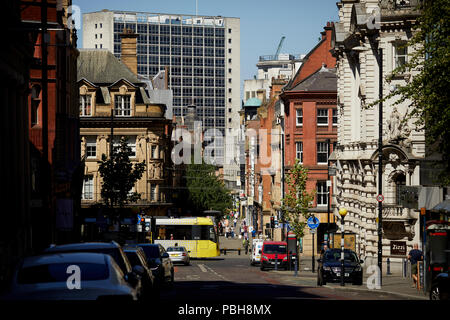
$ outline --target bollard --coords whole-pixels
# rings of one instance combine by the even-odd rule
[[[292,254],[292,252],[290,249],[288,256],[289,271],[291,271]]]
[[[404,257],[402,267],[402,274],[403,278],[406,278],[407,276],[407,261]]]
[[[278,259],[278,254],[275,254],[275,271],[277,271]]]
[[[297,276],[298,268],[298,264],[297,263],[298,259],[295,259],[295,263],[294,261],[295,265],[295,269],[293,270],[295,270],[294,275]]]
[[[223,250],[225,256],[227,253],[227,249],[225,248]]]
[[[238,255],[242,254],[241,253],[241,248],[238,248]]]
[[[387,273],[385,274],[390,275],[391,275],[390,268],[390,260],[391,259],[387,258]]]

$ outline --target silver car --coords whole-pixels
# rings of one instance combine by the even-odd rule
[[[184,247],[179,246],[175,247],[168,247],[166,251],[169,255],[170,258],[173,263],[179,262],[180,263],[184,263],[185,265],[189,265],[190,263],[190,258],[189,253],[191,252],[185,249],[187,248]]]
[[[139,297],[138,293],[140,288],[133,287],[127,280],[121,269],[110,255],[97,253],[64,253],[60,254],[47,254],[25,258],[16,269],[10,291],[1,300],[137,300]]]

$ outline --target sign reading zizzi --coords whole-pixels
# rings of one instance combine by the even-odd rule
[[[405,256],[406,254],[407,249],[406,242],[404,241],[392,241],[390,242],[391,248],[391,255],[396,255]]]

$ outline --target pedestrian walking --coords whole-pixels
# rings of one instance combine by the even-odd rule
[[[248,254],[249,242],[248,238],[244,238],[243,243],[243,245],[245,249],[245,253],[246,255]]]
[[[227,225],[225,228],[225,235],[227,239],[229,236],[230,231],[230,227]]]
[[[417,262],[419,261],[423,261],[423,253],[422,251],[418,249],[418,244],[414,244],[413,246],[413,250],[410,251],[408,255],[408,259],[411,263],[411,275],[413,280],[413,284],[412,287],[417,287],[417,283],[418,279],[417,276],[418,270],[418,266]]]
[[[234,223],[234,228],[236,228],[237,220],[235,217],[233,221]]]

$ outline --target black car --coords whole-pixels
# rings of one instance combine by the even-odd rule
[[[136,245],[142,248],[145,254],[147,259],[147,263],[152,271],[159,285],[166,284],[173,285],[174,281],[174,267],[169,255],[161,244],[140,243]]]
[[[156,282],[155,277],[149,267],[147,263],[147,259],[144,252],[142,248],[138,247],[124,247],[123,249],[126,255],[132,266],[140,266],[144,269],[144,273],[142,275],[142,280],[144,295],[144,297],[155,298],[159,296],[159,291],[156,286]]]
[[[318,269],[317,285],[324,285],[328,282],[341,282],[341,249],[329,249],[322,254],[318,260],[319,264]],[[363,269],[361,265],[364,261],[359,260],[355,252],[346,248],[344,251],[344,282],[350,282],[355,285],[362,285],[363,279]]]
[[[95,242],[77,243],[58,245],[54,245],[44,250],[44,253],[59,253],[82,252],[102,253],[111,255],[124,274],[126,281],[136,288],[142,288],[141,277],[144,271],[141,267],[138,266],[132,267],[120,244],[113,241],[110,242]]]
[[[433,279],[430,292],[430,300],[449,300],[450,298],[449,290],[450,288],[449,271],[438,274],[434,279]]]

